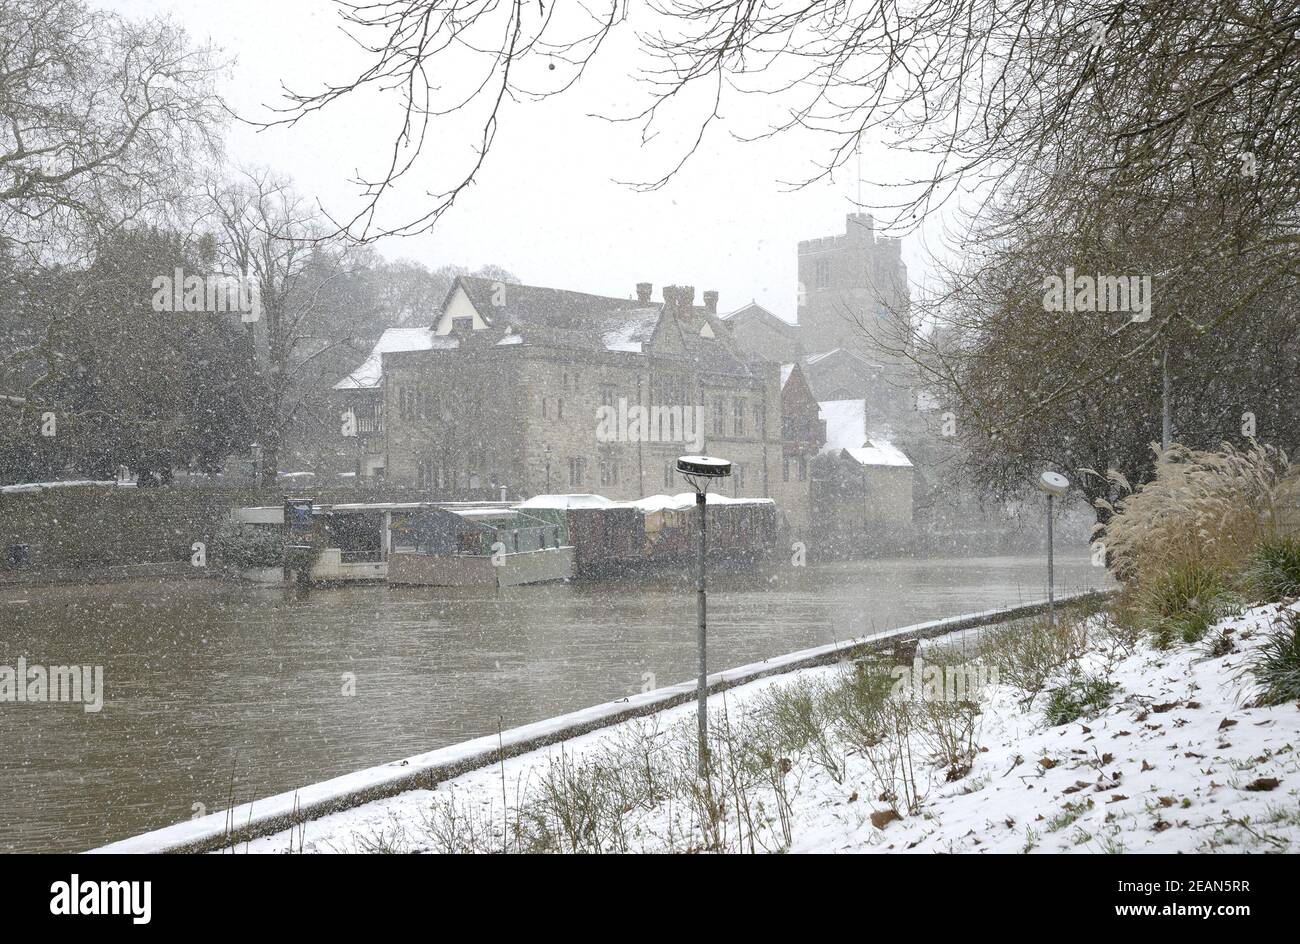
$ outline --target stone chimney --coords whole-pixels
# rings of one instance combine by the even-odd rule
[[[703,292],[703,302],[707,314],[716,315],[719,298],[719,293],[715,290],[708,290]]]
[[[648,282],[638,282],[636,286],[637,299],[640,304],[644,306],[651,304],[652,287],[652,283]]]
[[[665,307],[676,312],[683,312],[692,307],[694,303],[695,290],[693,286],[682,286],[671,285],[663,287],[663,295]]]

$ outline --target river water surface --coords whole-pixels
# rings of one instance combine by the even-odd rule
[[[695,666],[695,599],[685,576],[512,588],[505,590],[367,587],[320,590],[300,599],[214,580],[139,582],[84,587],[0,588],[0,665],[103,665],[106,703],[98,714],[70,704],[0,704],[0,851],[76,851],[228,806],[232,791],[238,803],[510,727],[692,677]],[[1044,598],[1044,564],[1041,556],[861,561],[771,567],[758,574],[714,576],[710,584],[710,669],[719,669],[929,619]],[[1057,558],[1058,593],[1102,586],[1106,575],[1081,552]],[[356,694],[343,694],[352,677]]]

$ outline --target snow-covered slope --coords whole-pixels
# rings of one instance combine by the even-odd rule
[[[924,800],[913,815],[891,820],[866,762],[849,751],[840,783],[817,764],[798,762],[789,783],[791,852],[1118,852],[1300,851],[1300,704],[1248,709],[1251,690],[1241,665],[1281,610],[1262,606],[1219,626],[1231,630],[1234,651],[1212,658],[1205,646],[1158,651],[1141,644],[1130,654],[1093,650],[1083,667],[1117,684],[1109,706],[1094,717],[1054,727],[1044,721],[1041,697],[1026,711],[1020,693],[1007,686],[990,687],[978,724],[979,751],[968,774],[951,783],[937,767],[919,777]],[[644,735],[627,729],[640,721],[610,728],[455,779],[433,791],[415,791],[310,822],[293,836],[286,832],[239,846],[239,852],[347,851],[377,847],[426,852],[438,847],[427,831],[431,806],[452,797],[484,824],[499,823],[504,794],[511,807],[560,760],[595,755],[623,737]],[[683,839],[694,827],[690,812],[670,803],[627,812],[632,849],[691,848]],[[767,679],[725,693],[728,710],[734,714],[772,688],[804,679],[831,681],[842,668],[828,667]],[[758,848],[778,848],[770,795],[754,805],[769,826]],[[691,720],[694,709],[686,705],[661,714],[660,729]]]

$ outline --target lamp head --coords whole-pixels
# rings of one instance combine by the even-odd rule
[[[1068,491],[1070,484],[1067,478],[1062,474],[1051,471],[1044,471],[1038,481],[1038,488],[1049,495],[1055,497],[1060,497]]]
[[[708,483],[712,479],[730,476],[732,465],[730,461],[714,457],[699,455],[680,456],[676,463],[676,469],[697,492],[707,489]]]

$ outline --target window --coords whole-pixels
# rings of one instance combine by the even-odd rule
[[[734,435],[738,437],[745,435],[745,400],[740,398],[733,399],[733,419]]]
[[[783,459],[783,482],[790,482],[790,459],[787,457]]]
[[[830,286],[830,261],[827,257],[815,260],[814,267],[813,283],[815,288],[825,288]]]
[[[564,398],[557,398],[557,419],[563,420],[564,416]]]
[[[600,402],[602,406],[614,406],[617,404],[618,396],[617,388],[612,384],[602,384],[600,390]]]
[[[548,399],[544,395],[541,399],[541,419],[549,419],[548,412]]]
[[[580,486],[584,484],[585,474],[585,459],[579,457],[569,458],[569,484],[572,486]]]
[[[804,481],[807,479],[808,463],[807,458],[801,455],[798,459],[798,477],[799,481]]]
[[[472,316],[464,316],[462,317],[454,317],[452,320],[452,330],[455,332],[468,332],[473,330],[473,320]]]
[[[676,405],[687,405],[689,385],[685,377],[676,375],[651,376],[649,388],[649,405],[669,406]]]
[[[738,462],[733,464],[732,470],[733,492],[733,496],[739,496],[745,487],[744,474],[744,466]]]
[[[722,398],[715,398],[713,414],[713,434],[720,436],[725,435],[725,400]]]
[[[613,486],[618,484],[618,465],[616,460],[610,459],[602,459],[599,464],[600,485],[605,486]]]
[[[763,401],[755,401],[753,408],[756,434],[761,437],[765,435],[765,413]]]
[[[674,485],[675,463],[670,460],[664,464],[664,485],[666,489],[671,489]]]

